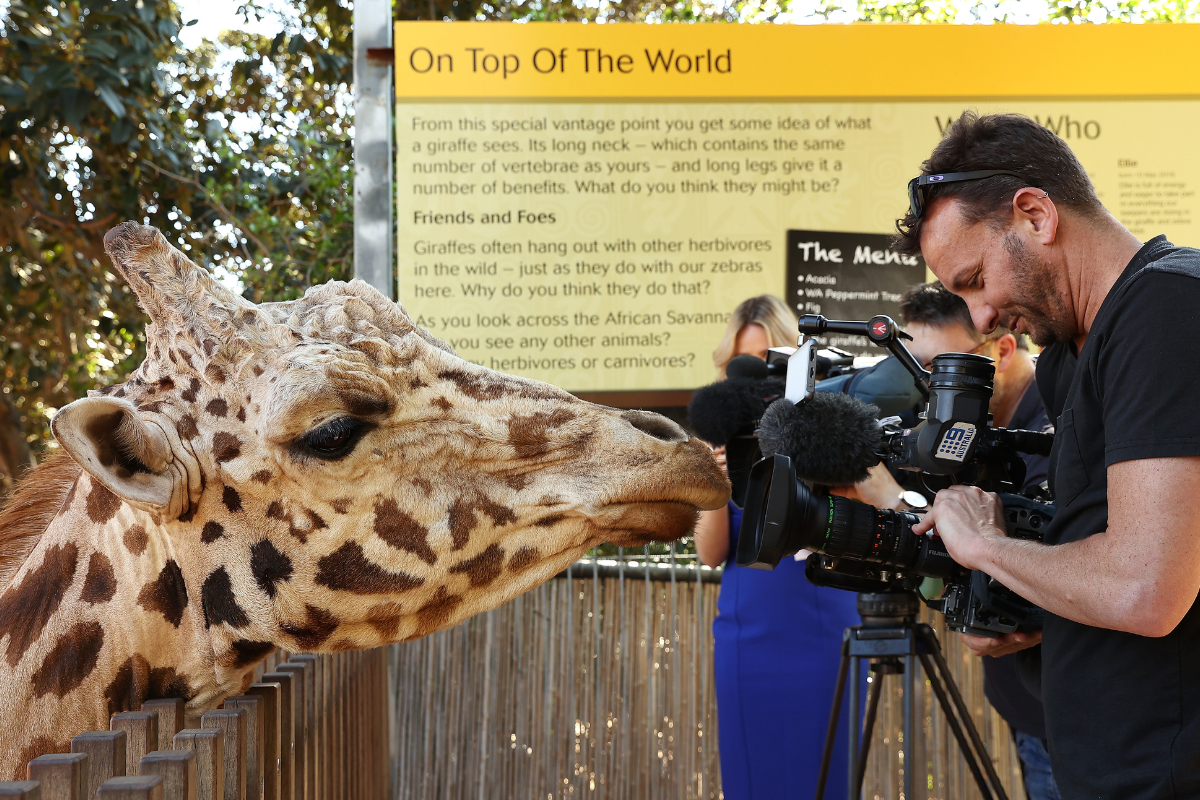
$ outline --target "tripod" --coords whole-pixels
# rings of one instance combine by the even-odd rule
[[[885,674],[903,674],[903,793],[906,800],[914,800],[914,766],[912,756],[915,671],[914,657],[919,660],[967,764],[985,800],[1009,800],[945,660],[935,633],[926,623],[915,623],[919,602],[914,592],[902,592],[859,593],[857,605],[864,624],[845,629],[834,700],[817,783],[816,800],[823,800],[848,674],[850,689],[850,709],[848,766],[849,774],[849,800],[859,800]],[[868,691],[866,712],[861,733],[856,722],[859,709],[860,662],[866,658],[874,678]]]

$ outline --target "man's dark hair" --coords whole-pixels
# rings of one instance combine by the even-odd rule
[[[923,175],[993,169],[1011,171],[1022,177],[999,175],[981,179],[926,186],[923,214],[938,197],[954,197],[960,199],[964,220],[971,225],[987,220],[999,226],[1010,218],[1012,198],[1023,187],[1038,187],[1056,203],[1091,217],[1103,209],[1087,173],[1065,141],[1048,129],[1025,116],[1010,114],[978,115],[969,109],[950,125],[928,159],[920,166]],[[919,255],[922,218],[913,215],[911,209],[896,223],[898,232],[892,249],[907,255]]]
[[[997,326],[991,334],[984,335],[976,328],[967,305],[962,298],[952,293],[937,280],[910,288],[902,297],[900,304],[900,316],[905,325],[915,323],[938,327],[949,325],[959,325],[976,341],[980,343],[1001,337],[1012,332]],[[1029,349],[1024,336],[1014,334],[1019,349]]]

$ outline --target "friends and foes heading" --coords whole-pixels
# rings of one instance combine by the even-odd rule
[[[539,47],[527,53],[501,52],[482,47],[466,47],[460,52],[436,52],[429,47],[419,46],[411,49],[407,57],[408,66],[417,74],[462,72],[501,76],[504,80],[523,70],[531,70],[544,75],[553,73],[630,74],[636,72],[648,74],[730,74],[733,70],[732,48],[714,51],[710,48],[687,51],[674,48],[642,49],[640,53],[619,52],[598,47]]]

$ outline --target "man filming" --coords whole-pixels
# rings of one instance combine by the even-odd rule
[[[1102,206],[1083,167],[1063,140],[1025,116],[965,114],[952,124],[910,185],[910,211],[899,223],[898,251],[921,254],[944,286],[965,300],[977,329],[985,334],[1002,325],[1048,347],[1038,359],[1037,385],[1057,428],[1049,475],[1058,510],[1043,543],[1006,538],[998,499],[972,486],[944,489],[914,532],[937,532],[959,564],[984,571],[1047,611],[1042,651],[1042,690],[1054,775],[1064,798],[1179,798],[1200,796],[1200,570],[1200,518],[1193,506],[1200,494],[1200,416],[1194,412],[1193,372],[1200,366],[1200,342],[1190,334],[1200,316],[1200,251],[1174,246],[1161,236],[1143,244]],[[996,655],[1032,646],[1038,638],[1010,634],[978,649]]]
[[[912,287],[901,299],[900,313],[906,332],[912,336],[909,351],[928,370],[934,357],[944,353],[974,353],[994,359],[996,372],[989,409],[995,427],[1043,432],[1052,429],[1034,381],[1034,362],[1023,339],[1000,327],[985,336],[976,329],[964,300],[946,290],[939,281]],[[1046,735],[1042,703],[1022,681],[1018,659],[1034,664],[1033,653],[1013,653],[983,659],[985,695],[1012,729],[1023,771],[1027,796],[1032,800],[1057,800],[1059,795],[1052,776],[1045,745]],[[1023,455],[1027,473],[1021,489],[1042,485],[1047,479],[1048,458],[1040,455]],[[965,641],[974,650],[987,650],[990,640],[964,634]]]

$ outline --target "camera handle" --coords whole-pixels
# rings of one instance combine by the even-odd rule
[[[903,339],[912,340],[911,336],[901,330],[894,320],[885,315],[878,315],[865,322],[855,321],[830,320],[821,315],[807,314],[800,317],[798,329],[802,333],[815,336],[827,333],[837,333],[865,336],[875,344],[887,349],[912,374],[916,387],[927,400],[930,394],[929,381],[930,373],[921,366],[903,343]]]

